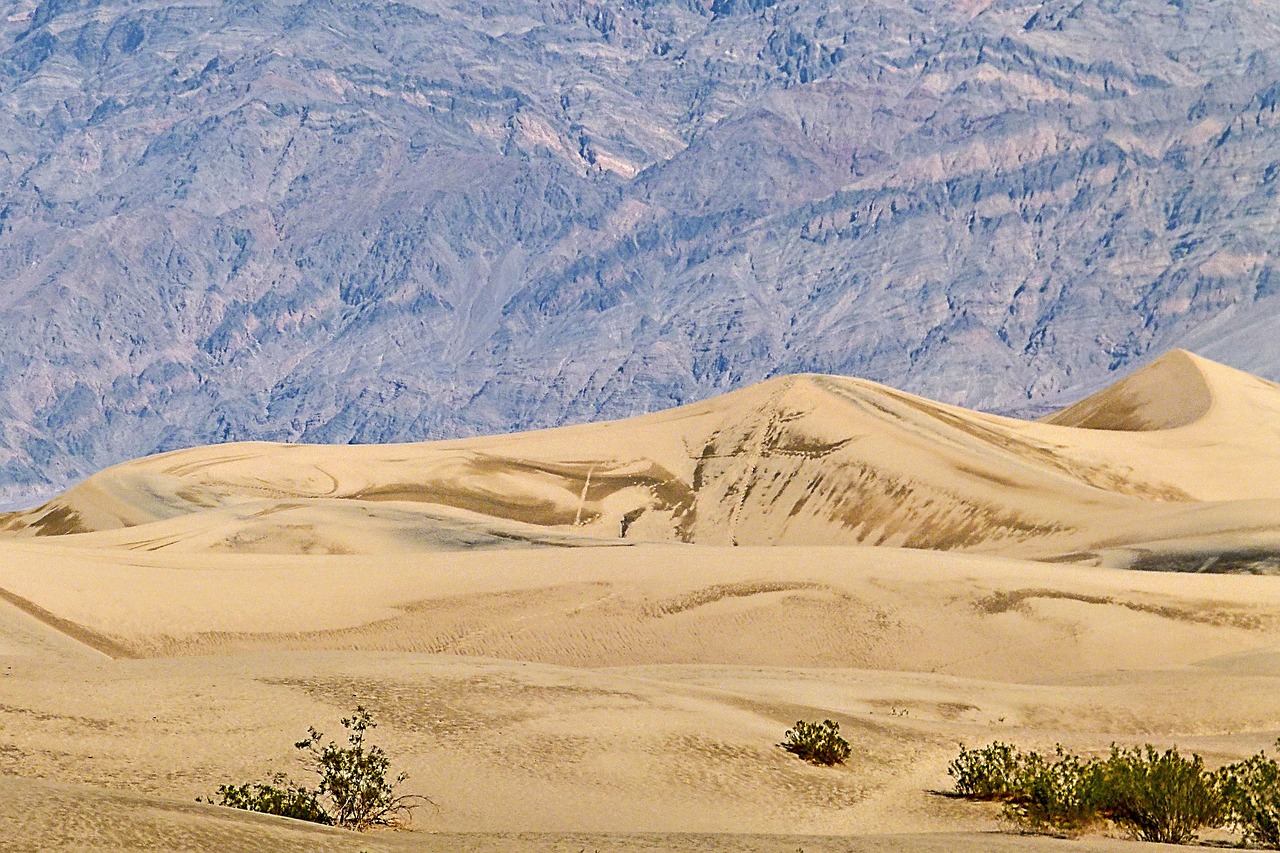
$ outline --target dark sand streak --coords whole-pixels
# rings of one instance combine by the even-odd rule
[[[113,659],[130,658],[137,657],[131,651],[121,644],[100,633],[74,622],[61,618],[30,601],[0,587],[0,598],[33,618],[76,641]]]

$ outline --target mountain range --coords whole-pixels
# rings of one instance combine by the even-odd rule
[[[239,440],[363,443],[449,438],[637,415],[795,373],[859,375],[951,404],[1034,415],[1176,345],[1277,378],[1280,350],[1267,331],[1280,303],[1276,269],[1280,10],[1265,2],[1161,0],[876,0],[856,4],[759,0],[492,0],[488,2],[13,0],[0,6],[0,499],[29,504],[112,463],[178,447]]]

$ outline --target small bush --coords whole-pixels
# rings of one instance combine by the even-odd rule
[[[1242,843],[1280,850],[1280,765],[1263,751],[1249,758],[1222,768],[1217,772],[1217,783],[1222,794],[1228,821],[1242,836]]]
[[[1182,757],[1175,748],[1161,753],[1149,744],[1141,748],[1129,750],[1113,746],[1111,755],[1102,766],[1102,808],[1107,816],[1140,841],[1180,844],[1192,841],[1200,829],[1223,824],[1225,817],[1224,803],[1215,775],[1206,771],[1200,756]]]
[[[365,733],[376,726],[369,712],[358,706],[353,716],[342,720],[342,726],[348,730],[348,746],[342,747],[333,742],[320,747],[322,735],[312,727],[307,737],[294,746],[308,753],[307,764],[319,774],[318,794],[328,799],[330,806],[326,811],[335,825],[360,830],[378,826],[397,826],[411,813],[413,800],[421,798],[397,795],[394,789],[408,778],[404,772],[389,780],[387,776],[391,764],[384,751],[376,745],[365,746]]]
[[[828,719],[816,724],[798,720],[793,729],[788,729],[780,746],[800,758],[815,764],[827,766],[844,763],[851,753],[850,745],[839,733],[839,724]]]
[[[996,741],[984,748],[970,749],[961,744],[959,756],[948,765],[948,774],[955,779],[955,791],[957,795],[976,800],[999,800],[1012,798],[1018,794],[1018,778],[1023,756],[1013,746]]]
[[[217,799],[208,801],[218,805],[330,825],[332,821],[319,801],[315,792],[304,788],[289,780],[282,774],[277,774],[267,783],[255,783],[236,786],[223,785],[217,789]]]
[[[1102,790],[1102,773],[1098,761],[1081,759],[1057,746],[1055,759],[1050,761],[1033,752],[1017,757],[1017,774],[1014,780],[1015,793],[1003,813],[1027,832],[1072,836],[1082,833],[1101,820]]]
[[[403,773],[389,779],[390,760],[379,746],[365,744],[366,733],[376,726],[370,713],[358,705],[353,716],[340,721],[348,733],[346,747],[331,741],[321,746],[323,735],[313,727],[308,728],[308,736],[294,746],[307,754],[303,763],[318,774],[319,780],[315,789],[308,789],[277,773],[270,782],[218,787],[216,804],[289,817],[362,831],[377,826],[398,826],[411,815],[412,810],[424,797],[396,794],[396,788],[408,778]]]

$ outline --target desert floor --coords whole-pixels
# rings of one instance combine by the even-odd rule
[[[645,546],[629,548],[552,548],[370,557],[100,552],[29,540],[4,542],[0,578],[0,832],[8,850],[593,850],[926,851],[1138,849],[1135,843],[1095,837],[1072,843],[1004,834],[994,808],[942,797],[956,745],[1006,740],[1022,746],[1104,751],[1111,742],[1174,744],[1217,763],[1270,746],[1280,734],[1280,589],[1270,577],[1137,572],[883,548]],[[379,724],[374,737],[411,777],[405,788],[434,800],[416,812],[412,831],[361,836],[194,803],[221,784],[301,772],[292,744],[313,724],[332,737],[356,703],[370,708]],[[855,750],[849,764],[833,769],[808,766],[775,746],[795,719],[836,719]]]

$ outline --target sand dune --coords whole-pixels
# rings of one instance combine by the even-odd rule
[[[110,468],[40,508],[7,516],[2,525],[12,535],[58,535],[76,546],[199,552],[307,553],[407,553],[528,543],[550,545],[659,541],[721,545],[878,545],[1129,566],[1153,554],[1183,567],[1274,568],[1280,537],[1272,520],[1280,511],[1280,387],[1183,352],[1174,352],[1108,389],[1041,422],[1017,421],[945,406],[862,381],[826,376],[787,377],[695,405],[624,421],[524,434],[414,445],[335,447],[235,444],[175,452]]]
[[[1072,675],[1098,668],[1180,664],[1251,648],[1280,629],[1280,589],[1268,577],[1221,577],[1060,567],[1010,560],[884,548],[735,548],[653,546],[611,550],[579,549],[424,555],[391,561],[355,556],[289,557],[169,555],[164,552],[113,554],[49,548],[38,542],[7,546],[0,568],[0,587],[38,620],[58,613],[56,628],[119,657],[184,656],[281,649],[340,649],[453,654],[591,667],[668,663],[869,668],[1023,680]],[[1158,650],[1137,640],[1147,633],[1162,637]]]
[[[237,444],[180,451],[113,467],[39,508],[5,516],[0,541],[0,837],[17,850],[779,850],[909,851],[1060,850],[1060,843],[998,834],[997,809],[939,797],[956,744],[994,740],[1101,752],[1112,742],[1177,744],[1219,763],[1272,744],[1280,727],[1280,549],[1280,387],[1180,352],[1038,423],[951,408],[855,379],[792,376],[696,405],[626,421],[463,441],[394,446],[328,447]],[[220,784],[298,770],[290,745],[313,723],[331,733],[357,702],[375,712],[380,740],[438,806],[418,813],[417,832],[361,837],[193,804]],[[855,746],[847,767],[811,768],[776,747],[791,722],[830,717]],[[1126,842],[1094,838],[1071,850],[1123,850]]]

